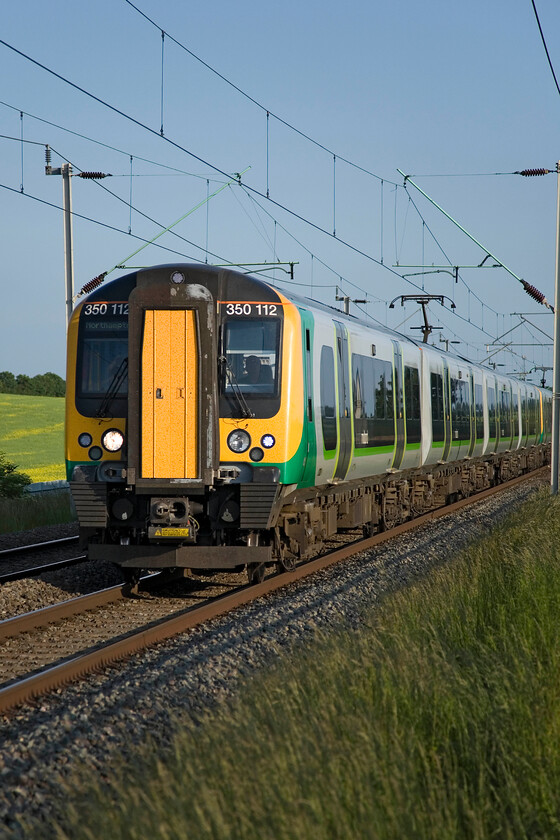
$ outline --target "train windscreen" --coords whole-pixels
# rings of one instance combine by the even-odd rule
[[[241,416],[244,401],[255,417],[270,417],[278,411],[280,395],[280,353],[281,321],[277,318],[239,318],[226,318],[223,325],[222,338],[222,357],[224,364],[220,381],[221,412],[223,416]]]
[[[76,384],[76,402],[78,410],[86,416],[96,416],[108,393],[113,395],[112,405],[108,407],[110,416],[126,416],[126,404],[128,384],[126,361],[128,354],[128,322],[122,313],[113,313],[109,310],[117,304],[100,304],[96,313],[92,315],[93,305],[90,305],[90,312],[84,312],[80,322]]]

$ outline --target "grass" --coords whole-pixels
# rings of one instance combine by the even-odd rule
[[[65,816],[48,836],[84,840],[107,836],[113,840],[154,837],[161,839],[274,840],[341,838],[460,840],[560,838],[560,562],[560,503],[545,492],[530,502],[505,525],[448,565],[361,615],[360,630],[336,632],[303,647],[271,669],[250,679],[235,701],[223,704],[197,723],[178,721],[173,748],[165,753],[149,743],[131,762],[108,766],[105,782],[91,783],[91,771],[73,777],[69,788],[61,792]]]
[[[35,482],[65,479],[64,448],[64,412],[65,402],[63,398],[0,394],[0,450],[5,453],[9,461],[16,464],[19,472],[25,472]]]
[[[0,534],[29,530],[36,527],[52,525],[76,521],[76,515],[72,507],[69,490],[57,490],[44,493],[26,494],[20,499],[12,499],[0,498]]]

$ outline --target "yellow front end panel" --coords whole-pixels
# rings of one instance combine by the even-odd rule
[[[141,397],[141,469],[143,478],[196,478],[198,474],[198,398],[198,347],[195,314],[194,310],[146,310],[142,350]]]

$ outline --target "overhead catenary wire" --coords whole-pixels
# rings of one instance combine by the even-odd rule
[[[550,56],[537,10],[535,0],[531,0],[534,13],[547,59],[554,81],[557,91],[560,95],[560,87]]]
[[[405,174],[401,169],[396,170],[405,178],[405,184],[410,183],[416,189],[454,224],[460,230],[489,256],[501,265],[501,267],[515,279],[522,284],[526,292],[534,299],[541,303],[552,311],[554,311],[554,307],[547,301],[546,297],[533,286],[516,274],[483,245],[438,204]]]
[[[416,203],[410,195],[409,197],[413,206],[433,240],[451,267],[454,265],[435,236],[431,229],[427,224]],[[503,313],[499,313],[487,304],[485,304],[482,300],[468,285],[461,275],[457,273],[457,275],[461,282],[468,290],[479,302],[483,306],[484,306],[494,314],[497,315]]]
[[[156,130],[146,124],[94,94],[35,59],[2,39],[0,39],[0,43],[20,56],[61,81],[149,133],[156,136],[161,136]],[[167,136],[163,136],[162,140],[223,176],[229,178],[228,174],[219,167],[211,163]],[[331,236],[329,232],[318,224],[314,223],[277,201],[270,199],[271,203],[321,232]],[[336,239],[365,257],[379,264],[379,261],[357,248],[342,240]],[[264,198],[266,196],[255,188],[245,185],[247,189]]]
[[[26,111],[22,111],[15,106],[0,100],[0,105],[14,111],[21,113],[30,118],[59,130],[77,137],[86,141],[123,155],[128,158],[132,155],[130,152],[122,149],[66,127]],[[176,175],[182,175],[202,180],[206,180],[209,176],[190,172],[169,165],[134,154],[134,158],[145,163],[165,169],[170,170],[169,176]],[[24,143],[44,146],[44,142],[33,141],[25,139]],[[144,175],[138,174],[133,177],[161,177],[161,175],[152,174]],[[21,138],[15,138],[5,135],[0,136],[21,142]],[[116,174],[112,177],[129,177],[129,174],[124,174],[120,176]]]
[[[129,234],[127,230],[118,227],[72,210],[71,213],[72,216],[94,224],[109,230],[129,236],[143,242],[150,244],[150,241],[134,233]],[[27,192],[22,193],[17,189],[6,184],[0,183],[0,188],[37,202],[41,204],[60,211],[65,210],[62,206]],[[154,246],[166,251],[196,262],[196,258],[173,249],[155,242]]]
[[[332,156],[336,155],[339,160],[369,176],[382,181],[381,176],[340,155],[329,148],[275,113],[269,108],[265,106],[201,58],[180,41],[164,29],[130,0],[124,1],[156,29],[161,32],[165,32],[168,39],[242,96],[262,111],[267,114],[267,120],[271,117],[303,138]]]
[[[78,293],[72,298],[75,300],[84,294],[90,292],[104,281],[108,275],[118,268],[125,266],[127,262],[149,245],[153,244],[157,239],[166,233],[205,204],[211,199],[227,188],[230,184],[241,178],[242,173],[238,173],[236,178],[221,187],[202,201],[198,203],[174,222],[159,232],[150,240],[145,243],[122,260],[118,262],[110,269],[97,276],[94,280],[86,283]],[[231,261],[227,263],[231,266]]]
[[[86,95],[147,131],[157,135],[156,131],[135,118],[77,85],[1,39],[0,43],[7,47],[77,90]],[[337,238],[339,242],[356,253],[373,262],[382,266],[414,287],[420,289],[417,285],[397,272],[393,271],[371,255],[348,242]],[[321,233],[332,236],[329,232],[319,225],[292,210],[279,202],[270,200],[272,204]],[[167,137],[163,140],[226,177],[226,173],[218,167],[206,161],[189,150]],[[261,197],[266,197],[259,191],[252,187],[245,185],[248,190]],[[361,167],[355,167],[377,178],[379,177]],[[340,159],[355,165],[341,157]],[[331,151],[323,147],[327,151]]]
[[[199,250],[208,252],[208,249],[198,245],[172,229],[172,228],[187,216],[184,216],[172,225],[166,226],[136,207],[132,205],[132,190],[130,193],[130,198],[128,202],[109,189],[106,185],[94,180],[95,184],[110,195],[116,200],[126,205],[130,209],[129,222],[129,235],[131,232],[131,215],[132,209],[136,213],[157,226],[162,228],[162,232],[169,232],[174,236]],[[211,195],[207,194],[206,200],[198,204],[195,209],[197,209],[227,187],[230,184],[226,183]],[[80,169],[77,165],[63,156],[53,148],[53,151],[73,166],[73,168]],[[210,252],[212,256],[221,261],[227,261],[226,258],[216,253]],[[187,215],[195,211],[191,210]]]
[[[137,214],[141,215],[148,220],[164,228],[164,226],[145,213],[144,213],[137,208],[132,206],[132,187],[131,190],[130,196],[128,204],[121,197],[117,195],[103,184],[95,181],[97,185],[111,195],[117,200],[127,204],[132,212],[133,208]],[[74,168],[79,169],[79,167],[68,158],[51,146],[52,151],[68,163],[71,163]],[[313,260],[314,255],[298,240],[281,225],[279,226],[295,241],[310,254],[310,255]],[[196,248],[203,250],[202,247],[191,241],[181,236],[174,231],[169,231],[174,235]],[[247,193],[249,198],[251,198],[252,202],[257,206],[272,219],[275,218],[267,211],[251,196]],[[327,269],[337,276],[341,275],[329,266],[326,263],[315,256],[315,258]],[[345,281],[356,288],[361,292],[365,294],[369,294],[367,291],[348,280]],[[225,262],[225,258],[217,254],[208,251],[207,246],[205,250],[213,256]],[[25,141],[36,145],[45,146],[45,143],[37,141]],[[15,137],[9,137],[1,134],[0,137],[6,137],[6,139],[10,139],[15,141],[19,141],[19,138]],[[307,286],[306,282],[299,284],[295,284],[293,285]],[[131,154],[130,157],[131,171],[133,158]],[[129,234],[131,231],[131,222],[129,222]],[[381,303],[381,299],[373,297],[372,300],[379,300]],[[181,173],[178,173],[188,175],[192,173]],[[328,288],[328,286],[320,286],[323,288]],[[274,220],[275,224],[278,224],[277,220]],[[269,240],[268,242],[269,246],[271,244]],[[13,107],[12,105],[7,107]],[[36,118],[40,120],[42,118]],[[141,240],[144,241],[148,240]]]
[[[26,60],[32,63],[66,84],[144,130],[157,137],[161,136],[157,131],[144,123],[63,76],[2,39],[0,39],[0,43]],[[201,157],[167,136],[162,136],[162,140],[223,176],[229,178],[228,173]],[[267,199],[275,206],[321,233],[332,238],[332,234],[320,225],[310,220],[274,199]],[[337,236],[336,241],[348,248],[355,253],[379,265],[383,265],[375,257]],[[262,198],[267,198],[264,194],[255,188],[245,184],[245,188]],[[403,279],[399,273],[384,265],[385,270]],[[411,282],[412,287],[417,285]]]
[[[91,175],[98,176],[102,173],[84,173],[77,164],[58,151],[53,146],[48,147],[47,144],[34,141],[26,141],[28,142],[48,148],[63,160],[71,165],[74,169],[78,170],[77,174],[80,176],[88,175],[99,188],[105,191],[115,199],[129,207],[130,213],[128,234],[131,234],[131,214],[133,209],[139,215],[162,228],[165,232],[169,231],[173,235],[185,242],[185,243],[202,251],[209,253],[207,247],[205,249],[183,236],[172,230],[170,225],[167,227],[136,207],[132,206],[132,186],[130,192],[130,197],[129,202],[126,201],[111,190],[105,185],[100,183],[95,177],[91,178]],[[227,262],[226,258],[219,254],[210,252],[213,257],[223,262]],[[212,197],[207,194],[206,202]],[[19,139],[9,137],[6,139],[13,139],[17,141]],[[217,190],[216,195],[222,190]],[[132,166],[132,155],[131,157],[131,168]],[[222,186],[228,186],[227,183]]]
[[[112,231],[130,236],[148,245],[149,244],[166,252],[174,254],[190,261],[197,262],[196,257],[176,250],[155,241],[149,240],[134,233],[130,234],[126,230],[72,210],[72,216],[83,220]],[[62,206],[46,200],[40,197],[27,192],[22,194],[16,189],[0,182],[0,188],[59,211],[63,210]],[[456,310],[450,311],[456,318],[467,323],[467,320],[461,316]],[[292,283],[288,281],[282,281],[287,285],[297,285],[302,286],[308,284]],[[366,312],[364,313],[367,317],[381,324],[381,322],[374,318]],[[462,339],[463,343],[468,347],[475,347],[471,343]],[[525,358],[511,350],[510,353],[520,359]],[[480,330],[480,329],[475,323],[470,325]],[[324,288],[334,287],[335,283],[330,286]],[[120,264],[115,267],[125,267]],[[457,337],[457,334],[452,331],[451,332]],[[360,306],[358,309],[363,312]],[[444,305],[443,309],[448,309]],[[485,332],[486,336],[490,334]]]
[[[289,237],[310,256],[311,260],[317,262],[337,277],[341,276],[340,272],[334,269],[310,250],[307,246],[276,219],[267,209],[260,204],[254,196],[245,189],[245,185],[242,184],[241,187],[251,202],[258,206],[261,211],[266,215]],[[365,294],[369,294],[372,301],[385,302],[383,299],[377,298],[370,293],[347,278],[344,278],[347,283],[359,291]],[[307,285],[305,284],[296,284],[299,285]]]
[[[302,242],[283,226],[278,223],[282,230],[301,247],[305,249],[311,257],[315,259],[331,272],[337,276],[340,276],[335,270],[310,252]],[[486,330],[468,318],[461,316],[456,310],[451,310],[444,306],[443,308],[448,311],[458,319],[480,331],[485,337],[493,338],[493,335]],[[261,208],[262,212],[263,212],[273,219],[272,214],[257,201],[254,196],[247,193],[248,197]],[[460,338],[461,342],[467,347],[475,348],[473,344],[465,339],[459,336],[452,330],[447,327],[455,338]],[[370,294],[361,287],[346,278],[345,282],[367,295]],[[379,320],[375,318],[358,306],[357,308],[369,319],[381,324]],[[282,283],[289,285],[306,285],[308,284],[290,283],[284,279]],[[421,287],[416,284],[411,283],[417,290],[422,291]],[[388,302],[377,299],[377,302]],[[245,185],[241,185],[243,191],[245,189]],[[520,358],[518,354],[512,353],[512,355],[516,355]],[[442,248],[442,253],[447,257]],[[372,301],[376,300],[373,296]],[[402,275],[399,275],[402,279]],[[500,313],[494,313],[497,315]],[[328,288],[329,286],[323,287]]]
[[[156,136],[161,136],[154,129],[78,85],[0,38],[0,43],[24,58],[75,89],[136,125]],[[357,254],[381,266],[419,290],[419,286],[387,266],[368,253],[337,236],[336,240]],[[333,236],[326,229],[277,201],[270,198],[268,200],[277,207],[318,231],[328,236]],[[165,135],[162,139],[174,147],[180,150],[227,178],[228,174],[215,165],[205,160],[188,149]],[[258,190],[248,185],[244,185],[246,189],[263,198],[267,197]],[[509,272],[521,282],[526,283],[511,271]],[[423,192],[414,182],[410,181],[419,191]],[[443,209],[436,205],[443,213],[450,218]],[[466,235],[473,239],[468,232],[464,231]],[[399,169],[400,174],[407,178]],[[395,189],[400,185],[394,184]]]

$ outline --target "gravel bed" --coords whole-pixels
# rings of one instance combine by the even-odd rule
[[[33,551],[25,551],[12,556],[0,558],[0,575],[11,575],[62,561],[73,559],[79,556],[85,557],[85,552],[79,549],[79,544],[77,540],[72,543],[41,548]]]
[[[0,550],[8,549],[21,546],[72,536],[77,536],[79,531],[79,527],[77,522],[68,523],[48,526],[41,526],[30,530],[0,534]]]
[[[536,479],[441,519],[307,579],[150,650],[106,671],[51,695],[0,720],[0,780],[0,838],[29,838],[24,820],[34,817],[47,825],[65,809],[60,799],[60,787],[76,762],[90,767],[92,775],[105,773],[113,755],[126,756],[149,735],[163,748],[168,744],[174,718],[197,717],[200,711],[232,695],[244,678],[318,631],[324,632],[342,624],[355,628],[360,605],[376,603],[387,591],[402,587],[451,558],[474,538],[482,536],[546,482]]]
[[[93,563],[87,560],[76,565],[54,571],[46,572],[37,577],[5,582],[0,588],[0,620],[49,606],[71,598],[122,583],[123,579],[122,573],[114,564],[102,561]],[[77,554],[75,546],[73,551],[67,552],[66,556]],[[49,555],[48,562],[54,562]]]

